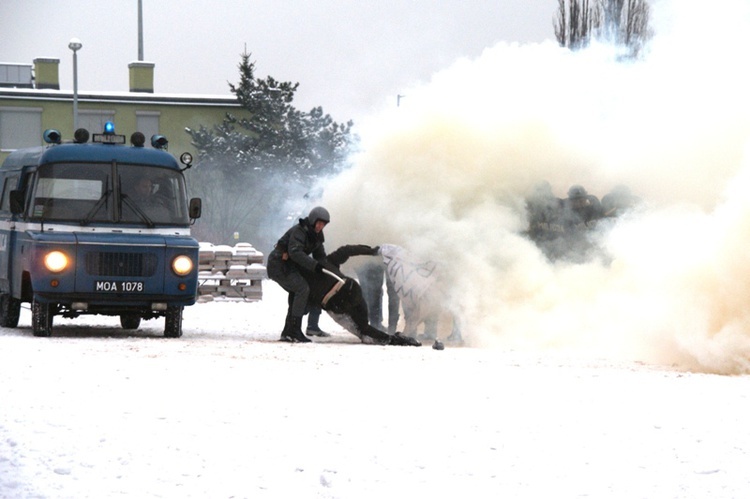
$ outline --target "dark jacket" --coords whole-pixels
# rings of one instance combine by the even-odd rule
[[[274,249],[269,256],[269,259],[283,259],[283,254],[287,252],[289,261],[293,262],[301,268],[313,272],[317,264],[326,258],[326,254],[324,246],[324,236],[323,232],[315,233],[314,226],[310,224],[308,218],[299,219],[298,224],[290,228],[279,240]]]

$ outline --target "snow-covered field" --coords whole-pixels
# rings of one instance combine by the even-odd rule
[[[435,497],[583,497],[716,498],[745,497],[750,486],[750,436],[745,415],[750,414],[750,377],[684,373],[663,367],[546,353],[522,353],[498,349],[364,346],[324,316],[321,324],[335,335],[308,345],[276,342],[285,309],[285,295],[274,283],[264,283],[264,301],[253,303],[208,303],[186,308],[183,338],[174,340],[161,338],[162,320],[145,322],[137,332],[124,333],[115,318],[93,317],[73,321],[56,318],[53,338],[32,337],[29,311],[24,308],[19,329],[0,329],[0,498],[205,497],[315,497],[330,498]]]

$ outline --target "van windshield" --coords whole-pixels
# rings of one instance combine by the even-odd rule
[[[179,171],[150,166],[122,164],[61,163],[40,166],[36,173],[29,212],[31,218],[36,220],[74,222],[86,225],[96,222],[155,225],[189,225],[187,201],[184,179]]]

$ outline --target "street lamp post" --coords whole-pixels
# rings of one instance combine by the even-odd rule
[[[78,98],[77,55],[77,51],[82,48],[82,42],[77,38],[72,38],[69,43],[68,47],[73,51],[73,127],[74,133],[78,128]]]

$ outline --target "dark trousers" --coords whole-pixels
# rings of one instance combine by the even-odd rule
[[[375,327],[382,327],[383,316],[382,311],[383,287],[385,270],[382,264],[372,264],[368,263],[356,270],[363,296],[368,308],[368,320],[369,324]]]
[[[266,269],[269,278],[277,283],[292,296],[291,302],[288,315],[295,317],[302,317],[305,313],[310,290],[306,281],[299,272],[297,265],[289,260],[284,261],[281,257],[281,253],[274,249],[269,256]]]
[[[307,322],[307,328],[314,328],[312,329],[319,328],[319,319],[322,313],[322,309],[318,307],[314,307],[309,309],[308,317]]]

